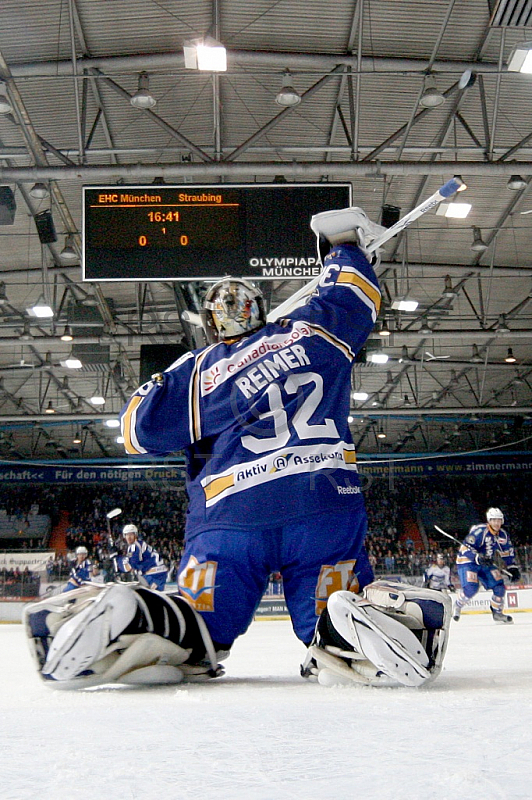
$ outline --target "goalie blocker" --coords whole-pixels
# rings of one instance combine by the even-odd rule
[[[49,685],[60,688],[83,688],[112,683],[139,684],[167,684],[210,679],[224,674],[219,662],[229,653],[216,651],[202,617],[180,595],[169,595],[131,583],[100,586],[94,584],[26,606],[24,624],[39,674]],[[391,582],[378,581],[365,587],[363,597],[345,591],[333,592],[317,624],[315,636],[301,670],[304,677],[315,677],[323,685],[354,682],[369,685],[393,685],[418,686],[436,677],[442,668],[451,614],[451,600],[440,592]]]

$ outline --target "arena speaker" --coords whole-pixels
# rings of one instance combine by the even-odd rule
[[[14,194],[11,188],[7,186],[0,186],[0,225],[13,225],[15,217],[16,205]]]
[[[381,223],[384,227],[389,228],[396,224],[400,218],[401,208],[396,206],[386,204],[382,206],[381,213]]]
[[[35,215],[35,222],[40,241],[43,244],[53,243],[57,241],[57,237],[52,215],[48,209]]]
[[[149,380],[154,373],[162,372],[185,353],[190,349],[181,344],[165,344],[155,345],[149,344],[140,346],[140,359],[139,382],[142,384]]]

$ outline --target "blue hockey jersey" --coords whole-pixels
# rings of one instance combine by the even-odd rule
[[[166,454],[184,449],[187,457],[189,506],[186,532],[218,528],[247,529],[276,526],[312,514],[362,505],[354,446],[348,424],[352,363],[375,323],[380,304],[380,293],[373,269],[356,245],[341,245],[328,255],[318,288],[307,303],[285,318],[268,324],[251,335],[232,343],[219,343],[185,354],[162,374],[154,377],[135,392],[121,413],[126,451],[131,454]]]
[[[468,534],[465,538],[458,553],[456,561],[457,564],[465,564],[475,562],[477,553],[491,560],[497,552],[501,556],[507,566],[514,564],[515,558],[514,550],[510,538],[505,530],[501,528],[498,533],[494,532],[487,523],[472,526]]]
[[[79,563],[75,562],[71,569],[67,585],[64,591],[72,590],[80,587],[86,582],[91,580],[92,561],[88,558],[86,558]]]
[[[162,560],[159,554],[152,546],[148,545],[145,541],[139,539],[128,547],[126,556],[116,556],[116,562],[119,572],[129,572],[133,570],[144,575],[152,575],[167,572],[167,567]]]

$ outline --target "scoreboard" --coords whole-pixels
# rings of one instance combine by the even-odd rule
[[[318,212],[351,206],[351,184],[326,183],[312,184],[268,184],[97,186],[83,186],[82,268],[84,281],[161,281],[216,280],[228,274],[257,279],[311,278],[319,273],[315,237],[309,226],[311,217]]]

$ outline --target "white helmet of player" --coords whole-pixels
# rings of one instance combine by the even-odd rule
[[[266,322],[266,317],[263,299],[261,291],[248,281],[230,277],[226,277],[212,286],[208,291],[205,297],[201,317],[204,330],[209,343],[214,343],[246,335],[262,327]]]
[[[122,532],[124,537],[128,534],[133,534],[138,537],[138,529],[136,525],[132,524],[126,524],[124,527]]]
[[[76,548],[76,555],[88,555],[88,551],[86,547],[84,546],[80,546]]]
[[[493,519],[500,519],[502,524],[504,524],[504,516],[502,512],[499,508],[493,507],[489,508],[486,514],[486,518],[488,522]]]

